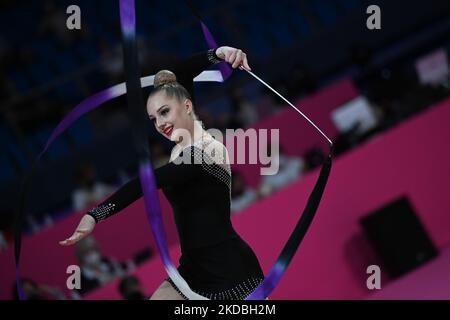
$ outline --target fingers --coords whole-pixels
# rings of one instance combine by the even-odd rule
[[[247,56],[244,52],[244,58],[243,65],[245,69],[246,67],[246,69],[251,71],[251,69],[248,63]]]
[[[85,237],[88,233],[86,229],[79,229],[81,230],[76,230],[72,236],[64,240],[59,242],[60,245],[66,246],[71,245],[79,241]]]
[[[233,50],[226,60],[229,64],[233,64],[236,58],[237,51],[235,50]]]
[[[251,69],[248,63],[247,56],[242,50],[233,48],[232,49],[225,52],[225,61],[232,65],[232,68],[237,68],[242,69],[244,68],[251,71]]]
[[[77,242],[81,239],[81,237],[74,235],[71,236],[71,237],[59,242],[60,244],[64,246],[68,246],[73,244]]]
[[[234,62],[233,60],[232,67],[235,68],[236,68],[241,65],[241,63],[243,59],[243,52],[241,50],[237,50],[236,52],[236,56]]]
[[[74,244],[76,242],[74,238],[72,237],[69,238],[59,242],[60,245],[67,246]]]

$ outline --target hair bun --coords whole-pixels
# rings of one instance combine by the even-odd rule
[[[156,74],[154,78],[154,86],[156,87],[161,86],[166,84],[175,83],[177,80],[176,76],[172,71],[166,70],[162,70],[157,73]]]

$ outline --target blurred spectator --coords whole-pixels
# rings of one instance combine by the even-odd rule
[[[266,196],[279,189],[295,181],[300,177],[304,170],[305,166],[305,162],[302,158],[293,156],[288,156],[284,154],[281,146],[279,146],[279,155],[271,156],[271,147],[269,146],[267,153],[269,157],[273,159],[278,162],[278,167],[279,169],[277,173],[273,175],[264,175],[260,186],[259,191],[262,196]]]
[[[214,119],[210,111],[207,107],[203,106],[198,106],[200,107],[196,108],[196,112],[199,120],[199,122],[200,120],[206,129],[212,128],[215,128]]]
[[[62,49],[66,49],[73,45],[78,40],[77,38],[83,37],[87,37],[87,28],[83,27],[79,30],[68,30],[66,26],[66,21],[68,17],[66,14],[66,6],[57,7],[54,1],[48,0],[44,4],[44,10],[43,17],[40,23],[39,28],[39,32],[45,36],[49,36],[53,38],[56,42]]]
[[[258,112],[256,106],[252,103],[250,101],[239,86],[232,91],[231,96],[231,101],[233,109],[234,109],[233,114],[236,114],[236,120],[239,127],[248,127],[257,122],[259,118]]]
[[[123,75],[123,58],[122,45],[118,42],[114,44],[109,44],[105,39],[101,38],[97,41],[97,47],[100,54],[100,64],[102,69],[108,77],[111,84],[123,81],[122,79]],[[140,37],[138,37],[137,42],[138,49],[137,50],[139,57],[139,61],[143,61],[147,64],[151,57],[149,51],[147,47],[147,41]]]
[[[52,0],[47,0],[44,4],[44,13],[43,18],[40,25],[40,31],[45,34],[47,34],[55,38],[59,44],[63,44],[67,46],[71,44],[70,41],[71,39],[65,27],[67,18],[65,15],[63,10],[58,10]]]
[[[231,214],[236,213],[244,209],[250,205],[257,200],[258,196],[257,192],[251,188],[245,185],[245,182],[242,177],[238,172],[234,171],[232,174],[231,206]]]
[[[127,300],[145,300],[150,299],[144,293],[144,291],[141,284],[139,280],[136,276],[125,276],[120,282],[119,287],[119,291],[124,299]]]
[[[93,237],[88,236],[77,243],[75,248],[78,261],[81,271],[81,288],[77,291],[82,295],[110,281],[116,277],[123,276],[129,269],[133,269],[131,265],[126,266],[111,258],[109,258],[103,255],[97,243]]]
[[[152,257],[154,253],[150,247],[148,247],[138,252],[133,256],[132,260],[135,266],[137,266],[141,264],[146,261]]]
[[[281,95],[286,97],[288,93],[287,84],[287,80],[285,76],[283,74],[282,76],[278,76],[272,80],[272,87],[281,94]],[[265,93],[267,89],[266,88],[262,88],[262,92],[260,93]]]
[[[296,64],[294,66],[289,74],[289,78],[286,79],[285,86],[287,91],[287,95],[292,102],[304,96],[312,93],[316,90],[318,86],[317,81],[307,67],[301,64]]]
[[[35,233],[41,230],[42,226],[39,224],[34,215],[29,213],[29,214],[26,215],[26,220],[28,229],[33,233]]]
[[[222,112],[216,119],[214,123],[214,128],[219,129],[222,133],[224,136],[226,133],[226,129],[237,129],[242,127],[241,123],[238,121],[236,115],[231,112]]]
[[[28,278],[22,278],[22,285],[23,291],[27,300],[67,300],[67,298],[61,290],[57,288],[45,285],[39,285],[34,281]],[[19,296],[16,284],[14,284],[13,291],[13,295],[15,300],[19,300]]]
[[[8,247],[8,244],[5,236],[4,235],[3,231],[0,230],[0,252],[4,250]]]
[[[258,115],[259,119],[263,119],[270,116],[280,110],[280,109],[285,103],[281,101],[281,99],[276,100],[277,98],[273,93],[264,88],[262,92],[260,93],[259,98],[257,102],[257,107]]]
[[[341,154],[349,150],[355,146],[358,142],[359,138],[358,129],[360,126],[360,122],[356,122],[349,130],[339,133],[339,134],[335,139],[334,144],[333,151],[336,156]]]
[[[113,187],[101,182],[96,181],[96,171],[94,166],[90,163],[86,163],[79,166],[76,173],[76,177],[75,177],[78,181],[79,188],[73,192],[72,197],[73,210],[78,211],[83,210],[90,207],[95,205],[101,200],[105,198],[109,195],[114,191]]]
[[[14,219],[13,214],[13,210],[9,208],[5,208],[7,209],[0,209],[0,252],[4,250],[9,246],[7,245],[13,241],[13,221]]]
[[[101,69],[105,72],[109,79],[110,83],[114,83],[119,82],[123,72],[123,64],[122,49],[119,43],[112,48],[110,48],[108,44],[104,39],[99,39],[97,46],[100,53],[101,59],[100,58],[101,64]]]

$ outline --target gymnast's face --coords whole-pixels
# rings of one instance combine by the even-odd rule
[[[160,91],[148,98],[147,105],[147,112],[157,131],[165,137],[177,143],[182,141],[181,135],[191,133],[193,129],[192,103],[188,98],[183,101],[179,101],[176,97],[168,97],[164,91]]]

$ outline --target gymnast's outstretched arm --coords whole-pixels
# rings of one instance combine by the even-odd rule
[[[114,193],[101,203],[86,213],[82,218],[77,228],[71,237],[59,242],[62,245],[70,245],[77,242],[92,232],[96,224],[118,213],[143,196],[143,194],[139,177],[135,177],[123,185]],[[156,184],[158,189],[171,186],[182,184],[195,178],[201,168],[194,158],[195,152],[192,146],[182,151],[191,153],[191,163],[178,163],[170,162],[154,170]]]

